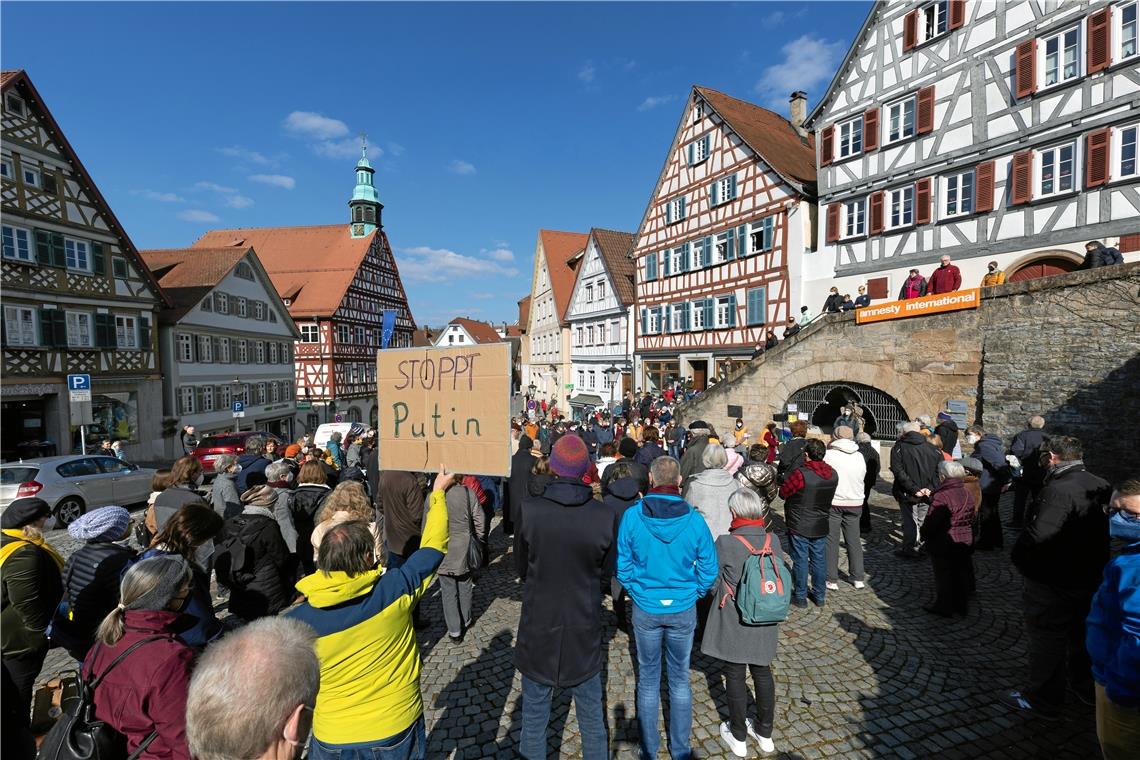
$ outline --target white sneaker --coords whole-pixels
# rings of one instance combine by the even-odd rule
[[[857,589],[864,589],[866,584],[862,581],[855,581],[854,584],[854,588]]]
[[[743,740],[736,740],[732,734],[727,721],[720,724],[720,734],[732,753],[737,757],[747,757],[747,743]]]
[[[837,582],[827,581],[825,585],[828,590],[837,591],[839,590],[839,586]]]
[[[748,735],[758,743],[762,752],[767,753],[771,753],[775,751],[774,740],[770,737],[762,737],[758,735],[754,728],[750,718],[746,718],[746,727]]]

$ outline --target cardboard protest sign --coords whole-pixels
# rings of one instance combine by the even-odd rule
[[[510,387],[511,369],[510,346],[506,342],[465,346],[434,348],[390,349],[378,352],[377,371],[379,456],[382,469],[417,471],[436,471],[442,463],[453,472],[495,476],[509,476],[511,449],[510,424]]]

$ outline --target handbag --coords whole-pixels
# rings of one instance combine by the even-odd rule
[[[33,734],[38,736],[46,733],[55,723],[62,713],[63,704],[77,696],[79,688],[78,672],[74,670],[61,672],[44,682],[34,693],[32,714],[30,727]]]
[[[467,557],[468,573],[472,572],[483,567],[486,559],[485,554],[485,547],[483,541],[477,532],[473,518],[473,509],[481,509],[473,495],[468,491],[469,496],[468,503],[468,510],[469,540]]]
[[[62,715],[45,736],[37,756],[41,760],[136,760],[157,737],[157,730],[151,732],[133,753],[127,754],[125,737],[110,725],[95,718],[94,694],[97,688],[110,671],[136,650],[145,645],[169,637],[151,636],[136,642],[115,658],[103,673],[93,678],[89,672],[86,679],[80,671],[78,695],[62,704]]]

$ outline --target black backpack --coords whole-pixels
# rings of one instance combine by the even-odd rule
[[[62,705],[62,714],[46,735],[37,756],[40,760],[134,760],[143,754],[157,736],[157,730],[151,732],[133,753],[127,754],[125,737],[110,725],[95,718],[94,694],[98,686],[111,670],[136,650],[149,643],[170,638],[166,636],[150,636],[135,643],[114,659],[103,673],[93,678],[89,672],[86,680],[80,671],[78,695]]]

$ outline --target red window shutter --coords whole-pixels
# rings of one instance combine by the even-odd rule
[[[949,5],[949,29],[952,30],[965,26],[966,17],[965,0],[950,0]]]
[[[1012,205],[1028,203],[1032,198],[1032,150],[1015,153],[1012,159],[1010,177],[1011,191],[1010,196]]]
[[[918,10],[913,10],[907,14],[904,19],[903,40],[903,51],[908,52],[916,47],[917,41]]]
[[[869,230],[870,234],[878,234],[882,233],[884,225],[883,226],[884,196],[882,191],[873,193],[870,197],[870,217]]]
[[[1140,234],[1131,234],[1121,236],[1117,248],[1122,252],[1130,252],[1140,250]]]
[[[888,277],[880,277],[878,278],[868,279],[866,284],[867,288],[867,293],[872,299],[879,300],[888,298]]]
[[[864,116],[863,142],[864,152],[866,152],[877,149],[879,145],[879,110],[876,106],[865,111]]]
[[[1015,52],[1015,94],[1017,98],[1024,98],[1033,94],[1036,90],[1036,74],[1035,70],[1036,52],[1036,39],[1034,38],[1022,42],[1017,45]]]
[[[1088,17],[1087,26],[1087,73],[1092,74],[1108,68],[1111,62],[1110,44],[1111,34],[1111,8],[1105,8],[1100,11],[1093,13]]]
[[[978,165],[975,171],[975,212],[991,212],[994,208],[994,194],[995,164],[992,160]]]
[[[916,131],[919,135],[931,133],[934,129],[934,122],[935,86],[931,85],[918,90],[917,99]]]
[[[916,225],[928,224],[931,222],[932,182],[931,178],[923,178],[916,181],[915,188],[915,221]]]
[[[821,165],[828,165],[833,162],[834,140],[834,127],[830,125],[822,129],[821,138],[822,142],[821,149],[821,156],[820,161]]]
[[[826,243],[834,243],[839,239],[840,217],[841,204],[835,203],[828,206],[827,210],[826,225]]]
[[[1109,179],[1109,154],[1111,129],[1107,128],[1090,133],[1086,137],[1086,188],[1093,188],[1106,184]]]

